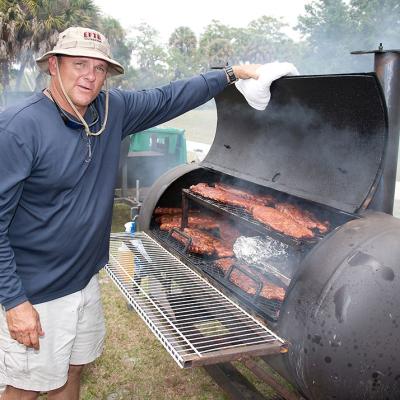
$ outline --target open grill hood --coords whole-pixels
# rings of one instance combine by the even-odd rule
[[[395,357],[399,342],[400,299],[398,292],[400,277],[400,220],[390,216],[393,201],[399,125],[394,118],[397,114],[396,101],[389,101],[400,94],[395,84],[384,85],[388,107],[383,96],[380,83],[374,73],[318,76],[285,77],[273,83],[271,102],[263,112],[252,109],[235,87],[230,87],[217,98],[218,122],[215,140],[206,159],[198,165],[186,165],[167,172],[152,186],[140,211],[137,225],[154,241],[179,261],[176,265],[187,266],[250,315],[271,327],[272,342],[262,344],[234,350],[216,348],[204,355],[186,353],[187,345],[181,346],[185,353],[175,357],[181,366],[207,365],[218,360],[238,359],[237,350],[244,356],[265,351],[264,359],[299,390],[304,398],[312,400],[359,399],[400,399],[397,371],[400,367],[400,359]],[[256,260],[244,261],[246,265],[222,264],[219,253],[198,253],[190,247],[190,237],[179,241],[174,233],[161,228],[157,207],[179,209],[182,230],[189,218],[189,210],[223,221],[215,235],[216,240],[223,239],[222,225],[228,221],[246,239],[261,236],[263,240],[274,239],[288,246],[286,254],[266,261],[272,265],[257,271]],[[288,203],[314,215],[321,222],[329,222],[329,232],[315,231],[315,240],[295,240],[282,232],[274,232],[273,224],[258,225],[254,215],[236,203],[225,202],[223,197],[203,195],[189,188],[200,183],[227,185],[250,192],[257,196],[272,195],[276,201],[271,207]],[[137,271],[146,271],[169,281],[162,268],[148,264],[143,270],[140,262],[131,280],[120,279],[130,295]],[[266,281],[285,290],[284,298],[261,296]],[[161,323],[159,330],[164,336],[172,339],[176,349],[176,333],[164,332],[165,324]],[[159,323],[159,314],[144,303],[141,310],[149,310]],[[269,244],[260,243],[256,255],[262,255]],[[178,314],[186,311],[186,304],[174,304]],[[188,300],[191,304],[192,284],[181,284],[189,289]],[[385,66],[400,70],[385,59]],[[124,277],[117,264],[115,274]],[[199,332],[189,332],[197,340]],[[281,275],[277,276],[273,269],[278,269]],[[172,297],[177,293],[173,284]],[[163,304],[164,299],[154,299]]]
[[[243,96],[233,87],[227,89],[217,99],[218,123],[214,142],[202,165],[210,168],[251,182],[348,212],[353,212],[368,206],[381,176],[388,136],[387,113],[384,97],[375,73],[336,75],[287,77],[275,81],[271,88],[271,101],[265,111],[257,111],[248,106]]]

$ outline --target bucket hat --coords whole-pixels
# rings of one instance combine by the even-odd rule
[[[56,55],[76,56],[100,59],[106,61],[109,65],[108,71],[111,76],[123,74],[124,70],[123,66],[112,58],[111,49],[107,38],[99,32],[92,29],[80,27],[70,27],[59,34],[57,43],[53,49],[35,60],[40,70],[49,74],[48,64],[48,60],[51,56]]]

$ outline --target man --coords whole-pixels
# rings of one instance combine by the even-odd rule
[[[123,67],[111,57],[109,42],[103,35],[90,29],[73,27],[62,32],[55,48],[36,60],[40,69],[50,74],[50,84],[48,88],[0,114],[0,302],[0,384],[8,385],[0,400],[19,399],[36,399],[40,392],[47,391],[49,399],[79,399],[80,374],[84,366],[101,355],[105,331],[97,277],[97,273],[107,262],[113,200],[113,189],[116,181],[121,140],[128,135],[165,122],[209,100],[238,78],[256,78],[258,65],[236,66],[209,72],[191,79],[174,82],[161,88],[135,92],[117,90],[101,91],[108,75],[123,74]]]

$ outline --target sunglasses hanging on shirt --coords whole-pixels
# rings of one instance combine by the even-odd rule
[[[46,91],[50,96],[54,103],[59,113],[61,118],[66,126],[69,128],[76,130],[85,128],[84,126],[81,122],[74,119],[66,112],[61,108],[55,100],[50,90],[46,88]],[[89,118],[93,121],[89,123],[88,126],[89,128],[92,127],[98,123],[100,119],[99,115],[94,105],[90,103],[89,107],[89,111],[91,114],[91,118]]]
[[[58,104],[53,97],[51,91],[48,89],[44,90],[48,93],[56,107],[61,118],[66,126],[71,129],[78,130],[85,130],[85,126],[79,121],[75,120],[64,111]],[[91,114],[91,118],[92,122],[88,124],[89,128],[97,124],[100,120],[99,115],[94,105],[90,103],[89,107],[89,111]],[[86,163],[90,162],[92,158],[92,154],[91,137],[86,134],[87,146],[87,155],[85,158]]]

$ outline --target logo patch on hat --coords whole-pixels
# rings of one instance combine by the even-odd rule
[[[101,43],[102,41],[101,35],[98,33],[97,32],[85,31],[84,34],[84,39],[88,40],[92,40],[97,41]]]

